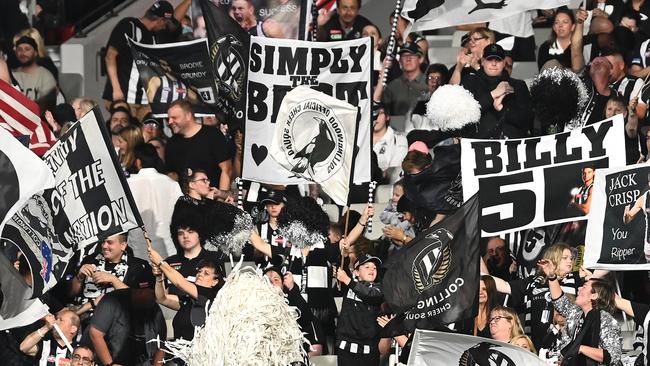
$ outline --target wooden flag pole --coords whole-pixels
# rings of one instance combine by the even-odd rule
[[[350,208],[349,204],[347,208],[344,231],[344,240],[347,236],[349,226]],[[341,252],[340,261],[340,268],[342,268],[344,263],[344,257],[343,252]],[[337,289],[340,290],[341,286],[340,282],[337,277]]]
[[[140,227],[143,232],[143,235],[146,242],[148,251],[152,249],[153,249],[152,244],[152,242],[148,234],[144,225]]]

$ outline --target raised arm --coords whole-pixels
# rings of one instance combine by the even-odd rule
[[[490,275],[488,268],[483,258],[481,256],[480,258],[480,267],[481,275],[489,275],[492,277],[495,282],[496,287],[498,292],[506,294],[511,294],[511,288],[509,283],[505,281],[498,277]]]
[[[572,34],[571,39],[571,68],[573,72],[578,73],[582,71],[585,65],[583,49],[583,38],[584,22],[588,16],[588,12],[583,9],[578,9],[576,16],[576,20],[575,29]]]
[[[176,287],[187,294],[194,299],[198,299],[198,291],[196,285],[188,280],[166,262],[162,258],[153,248],[149,248],[149,256],[152,264],[160,267],[160,269],[166,278]],[[156,286],[158,286],[159,282],[156,282]]]

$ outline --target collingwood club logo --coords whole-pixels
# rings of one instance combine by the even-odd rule
[[[281,148],[291,166],[292,177],[301,177],[318,183],[323,182],[333,176],[337,171],[343,167],[344,160],[346,135],[342,123],[331,108],[319,100],[311,98],[300,102],[290,108],[286,119],[278,122],[282,132]]]
[[[441,228],[427,235],[425,238],[432,241],[426,247],[422,249],[415,259],[412,266],[412,276],[416,290],[420,293],[439,283],[447,275],[451,261],[452,253],[447,244],[453,239],[453,235],[445,229]]]
[[[239,40],[232,35],[229,34],[218,39],[212,46],[210,52],[217,90],[226,94],[230,98],[234,100],[238,100],[242,97],[245,72],[245,64],[239,49],[244,46]]]
[[[515,362],[509,357],[495,348],[501,347],[499,345],[487,342],[481,342],[463,352],[459,361],[459,366],[516,366]]]

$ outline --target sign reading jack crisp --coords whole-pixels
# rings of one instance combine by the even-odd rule
[[[347,204],[357,122],[357,108],[349,104],[305,86],[300,86],[288,93],[284,98],[277,119],[274,136],[271,146],[271,155],[275,161],[293,176],[320,184],[325,192],[338,204],[343,205]]]
[[[369,38],[348,41],[323,43],[292,40],[251,37],[250,56],[247,87],[246,136],[244,149],[243,178],[254,181],[276,184],[296,184],[312,182],[322,178],[322,173],[318,176],[306,175],[291,169],[282,169],[278,161],[269,157],[273,136],[270,132],[274,130],[276,123],[287,123],[281,120],[281,105],[287,93],[300,86],[308,87],[350,104],[359,109],[360,116],[357,136],[351,141],[356,141],[358,152],[354,169],[354,184],[370,181],[370,144],[371,96],[370,83],[371,61],[371,42]],[[331,116],[338,116],[337,107],[332,107],[332,115],[319,117],[327,122]],[[332,139],[343,137],[326,128],[323,132],[330,131]],[[319,125],[319,121],[312,119],[313,125]],[[309,109],[305,104],[301,107]],[[288,152],[292,149],[285,147]]]
[[[483,237],[491,236],[514,231],[583,219],[590,211],[593,180],[599,169],[625,165],[624,122],[620,114],[609,119],[572,131],[532,138],[503,140],[484,140],[462,139],[461,165],[464,197],[470,197],[479,191],[480,222]]]
[[[650,166],[644,164],[621,168],[608,169],[600,171],[596,178],[593,191],[593,196],[592,212],[588,220],[584,261],[586,267],[616,270],[650,270]]]

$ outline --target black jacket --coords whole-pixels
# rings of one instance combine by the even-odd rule
[[[343,298],[342,308],[339,317],[337,332],[337,340],[344,340],[372,346],[376,349],[379,339],[379,326],[376,319],[379,314],[381,304],[383,300],[383,292],[380,286],[375,283],[370,283],[363,281],[357,282],[353,280],[349,283],[348,295]]]
[[[481,69],[474,75],[467,75],[461,79],[462,86],[472,93],[481,106],[481,117],[475,138],[521,138],[529,136],[533,128],[534,115],[532,109],[530,93],[524,81],[511,78],[505,71],[499,76],[493,77],[489,76]],[[508,95],[504,98],[502,111],[496,111],[493,106],[494,100],[490,94],[501,81],[506,81],[514,88],[514,93]]]

